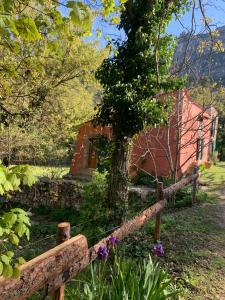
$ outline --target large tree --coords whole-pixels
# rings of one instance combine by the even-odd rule
[[[106,125],[111,124],[113,129],[113,136],[114,150],[112,156],[108,190],[108,196],[109,206],[117,211],[118,218],[126,216],[127,202],[127,163],[129,140],[146,126],[157,125],[161,124],[167,119],[168,103],[162,100],[156,95],[180,88],[181,84],[181,80],[171,77],[169,70],[171,65],[174,47],[174,41],[171,35],[166,34],[166,29],[174,13],[179,13],[183,11],[187,5],[188,1],[180,0],[128,0],[122,13],[119,28],[124,31],[126,36],[123,41],[116,40],[114,44],[116,51],[107,58],[97,72],[96,77],[104,87],[103,100],[99,105],[95,120],[96,124]]]

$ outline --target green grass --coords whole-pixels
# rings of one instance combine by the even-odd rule
[[[161,239],[165,249],[165,256],[160,259],[162,263],[174,277],[178,284],[182,289],[182,299],[195,300],[221,300],[225,299],[225,202],[221,200],[219,191],[225,187],[225,163],[221,162],[207,170],[202,174],[201,179],[207,181],[207,192],[204,197],[203,191],[198,196],[200,201],[193,207],[186,207],[173,209],[171,208],[163,212],[162,216]],[[154,220],[151,220],[144,228],[143,230],[136,233],[131,237],[127,238],[125,248],[127,255],[131,257],[141,258],[146,257],[153,247],[153,241],[152,236],[154,229]]]
[[[60,167],[50,166],[36,166],[30,165],[30,167],[32,171],[35,176],[43,177],[56,178],[61,178],[61,177],[69,172],[69,167],[64,167],[58,166]]]
[[[219,162],[215,165],[211,166],[211,168],[210,169],[206,169],[203,173],[201,177],[203,180],[209,183],[214,184],[221,184],[225,182],[225,162]]]

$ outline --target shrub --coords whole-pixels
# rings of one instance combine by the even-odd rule
[[[112,224],[112,220],[110,221],[111,214],[107,206],[106,198],[107,182],[106,177],[108,173],[100,173],[97,171],[95,171],[92,178],[92,182],[84,186],[82,193],[82,199],[80,209],[80,222],[84,224],[83,231],[88,237],[91,236],[94,243],[96,237],[97,239],[98,234],[103,234]]]
[[[135,185],[144,185],[146,186],[155,188],[156,185],[155,178],[140,170],[137,170],[136,173],[136,177],[135,175],[132,179],[131,177],[131,183],[133,183]]]
[[[149,255],[149,258],[140,263],[136,263],[135,261],[128,259],[115,259],[114,263],[111,267],[108,262],[104,263],[93,264],[85,274],[81,274],[66,291],[67,300],[78,299],[82,300],[84,299],[101,300],[105,299],[110,300],[122,299],[137,300],[154,300],[177,299],[178,295],[178,290],[175,289],[172,278],[168,274],[168,273],[161,269],[158,263],[154,263]]]

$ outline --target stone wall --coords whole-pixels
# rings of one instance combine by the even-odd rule
[[[54,208],[59,207],[75,208],[76,210],[79,206],[81,199],[81,192],[83,184],[77,181],[64,179],[51,180],[47,178],[41,178],[38,183],[37,183],[30,188],[26,186],[22,187],[21,192],[16,192],[12,197],[11,201],[19,203],[24,204],[32,208],[33,207],[42,206]]]

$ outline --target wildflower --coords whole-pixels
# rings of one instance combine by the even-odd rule
[[[154,247],[154,251],[155,255],[159,257],[162,256],[163,256],[164,252],[163,246],[161,242],[159,240],[156,245]]]
[[[111,246],[115,246],[119,244],[119,241],[117,237],[111,236],[108,240],[108,241]]]
[[[109,252],[107,248],[108,247],[102,246],[100,246],[97,252],[97,258],[100,260],[105,260],[108,256]]]

